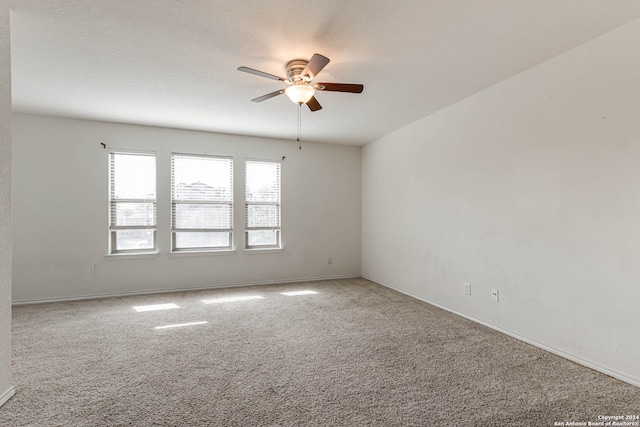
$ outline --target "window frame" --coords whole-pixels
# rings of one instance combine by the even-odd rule
[[[171,254],[177,254],[199,253],[212,252],[228,252],[234,250],[234,171],[234,157],[228,156],[173,152],[170,156],[170,171],[171,179],[170,188],[171,208],[170,223],[171,245]],[[175,176],[174,161],[175,157],[201,158],[210,159],[222,159],[230,161],[230,197],[229,201],[225,202],[202,199],[203,200],[179,199],[175,199],[175,187],[174,182]],[[176,206],[180,204],[205,205],[229,205],[230,211],[230,228],[182,228],[176,227]],[[181,232],[194,232],[198,233],[215,232],[223,232],[228,233],[228,237],[229,244],[226,246],[214,246],[216,247],[205,246],[178,248],[176,244],[177,240],[176,234]]]
[[[270,250],[278,250],[282,249],[282,162],[277,160],[269,160],[263,159],[247,158],[244,163],[245,171],[245,198],[244,215],[245,219],[244,242],[244,248],[249,251]],[[278,172],[278,202],[251,202],[247,200],[247,193],[248,165],[250,162],[257,163],[277,164]],[[249,214],[248,216],[249,205],[266,206],[278,206],[278,223],[277,227],[249,227]],[[275,230],[276,240],[275,244],[263,245],[249,245],[249,233],[252,231],[260,231],[263,230]]]
[[[108,255],[145,254],[158,254],[157,226],[157,208],[158,196],[157,169],[158,161],[156,152],[148,151],[126,150],[114,149],[108,151],[108,169],[109,179],[108,184],[109,188],[108,195]],[[155,198],[119,198],[115,197],[115,155],[145,156],[154,158],[154,184]],[[116,212],[118,203],[151,203],[153,211],[153,224],[145,225],[137,225],[129,226],[116,224],[117,220]],[[151,230],[153,243],[152,248],[117,249],[118,245],[117,232],[125,230]]]

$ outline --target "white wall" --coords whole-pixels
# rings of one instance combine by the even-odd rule
[[[9,0],[0,0],[0,405],[14,393],[11,384],[11,246],[11,88],[10,34],[9,29]]]
[[[272,282],[302,279],[360,276],[360,147],[305,143],[300,151],[296,142],[179,130],[15,114],[13,124],[14,154],[14,229],[13,298],[15,302],[24,301],[158,290],[181,289],[261,282]],[[170,152],[213,154],[234,157],[236,253],[232,255],[170,256]],[[101,141],[111,148],[157,151],[158,162],[158,244],[161,251],[159,257],[147,259],[122,259],[104,258],[107,251],[108,191],[108,151],[100,146]],[[282,226],[285,249],[280,253],[247,254],[242,249],[243,240],[244,160],[250,158],[278,160],[286,156],[282,166]],[[90,273],[91,263],[99,263],[100,273]],[[333,257],[333,264],[328,266],[328,257]]]
[[[635,21],[365,146],[362,161],[362,272],[366,277],[486,323],[639,385],[640,373],[640,195],[640,21]],[[490,301],[490,288],[499,288],[500,302]],[[472,296],[465,296],[463,282],[472,282]]]

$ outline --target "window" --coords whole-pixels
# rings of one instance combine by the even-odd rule
[[[182,251],[231,249],[233,240],[232,236],[233,210],[233,162],[232,158],[194,155],[172,154],[172,246],[174,251]]]
[[[245,247],[249,249],[266,248],[279,248],[281,244],[280,227],[280,208],[281,190],[280,163],[264,161],[246,161],[245,170]]]
[[[125,253],[154,252],[156,248],[156,159],[155,154],[146,153],[110,152],[110,195],[109,199],[110,207],[109,221],[110,245],[110,253]]]

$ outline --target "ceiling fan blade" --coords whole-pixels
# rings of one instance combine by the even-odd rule
[[[272,92],[262,96],[253,99],[250,101],[257,102],[261,102],[263,101],[279,95],[285,92],[285,90],[284,89],[280,89],[280,90]]]
[[[315,97],[311,97],[309,101],[306,103],[309,108],[312,112],[322,109],[322,107],[319,103]]]
[[[282,77],[277,76],[272,74],[257,70],[247,67],[242,66],[237,68],[239,69],[237,70],[244,72],[271,79],[280,81],[287,82],[288,80]]]
[[[333,83],[317,83],[315,86],[316,90],[323,91],[350,92],[348,93],[362,93],[364,86],[361,84],[355,84]]]
[[[302,73],[302,76],[309,76],[309,81],[313,80],[322,69],[328,64],[330,60],[326,57],[317,53],[315,53],[309,61]]]

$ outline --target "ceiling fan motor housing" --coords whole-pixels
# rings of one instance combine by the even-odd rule
[[[307,66],[308,62],[307,60],[297,59],[289,62],[286,67],[286,74],[288,79],[293,83],[300,81],[304,81],[307,82],[311,81],[314,77],[313,75],[303,76],[302,74]]]

